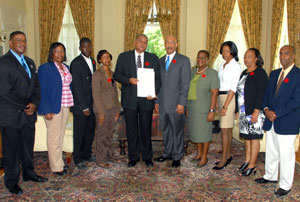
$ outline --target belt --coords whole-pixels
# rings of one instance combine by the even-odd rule
[[[219,95],[226,94],[228,94],[228,91],[219,91]]]

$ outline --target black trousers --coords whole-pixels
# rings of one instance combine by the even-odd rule
[[[18,184],[19,180],[20,170],[20,163],[22,167],[23,178],[31,178],[37,176],[34,170],[33,157],[33,150],[35,134],[35,124],[31,124],[20,128],[22,129],[17,129],[9,127],[1,127],[2,140],[3,154],[3,163],[5,175],[4,181],[6,186],[12,186]]]
[[[145,111],[142,108],[141,104],[138,103],[138,105],[137,110],[124,109],[125,120],[126,124],[126,131],[128,146],[128,152],[129,160],[135,161],[139,161],[140,159],[140,154],[142,154],[142,158],[144,161],[147,160],[152,159],[153,155],[152,145],[151,138],[151,130],[153,109]]]
[[[73,156],[74,163],[76,164],[80,163],[86,159],[90,158],[92,154],[92,144],[94,139],[95,133],[95,117],[94,113],[91,113],[90,116],[85,116],[82,114],[74,114],[73,112],[73,143],[74,147]]]

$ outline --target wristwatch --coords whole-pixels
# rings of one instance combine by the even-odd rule
[[[215,112],[215,109],[209,109],[209,112]]]

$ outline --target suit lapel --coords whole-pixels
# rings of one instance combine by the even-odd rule
[[[172,68],[174,68],[175,65],[176,67],[177,57],[177,51],[176,53],[170,62],[169,65],[167,72],[170,72]]]
[[[26,79],[28,82],[28,83],[30,82],[30,78],[24,67],[23,67],[15,56],[9,51],[9,55],[10,54],[12,58],[15,63],[16,68],[17,72],[21,73]],[[29,64],[30,64],[25,58],[27,64],[30,70],[30,68]]]
[[[91,76],[91,71],[85,59],[82,55],[80,55],[81,61],[80,59],[81,64],[85,70],[86,71],[87,71],[89,76]],[[92,63],[93,65],[93,62]]]
[[[287,89],[289,85],[289,81],[290,83],[292,79],[296,79],[294,78],[293,78],[295,74],[296,68],[298,68],[294,66],[288,74],[284,79],[276,95],[275,94],[275,99],[279,98],[280,97],[282,93],[286,92]],[[275,81],[277,81],[279,76],[280,75],[280,71],[279,73],[276,78],[277,78],[277,80]],[[277,87],[277,82],[276,82],[275,82],[276,84],[274,90],[275,88],[275,92]]]

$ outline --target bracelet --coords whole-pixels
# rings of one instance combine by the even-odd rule
[[[223,106],[222,108],[226,110],[227,110],[227,107]]]

